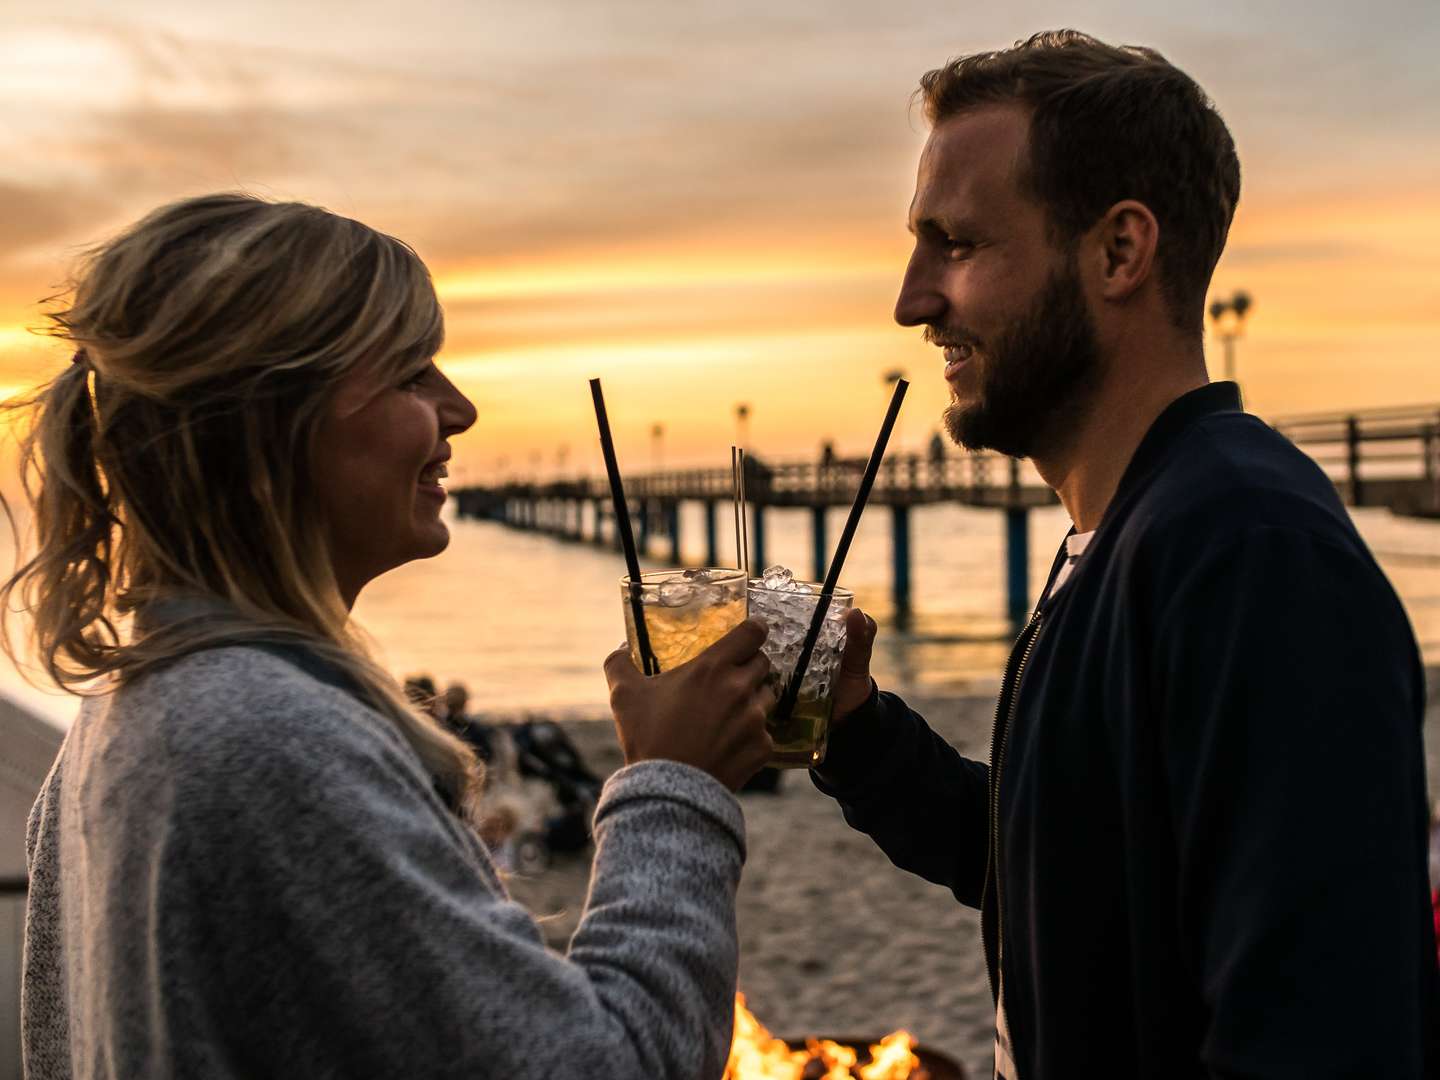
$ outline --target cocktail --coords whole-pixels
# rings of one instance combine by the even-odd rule
[[[769,764],[778,768],[810,768],[823,762],[840,660],[846,640],[845,617],[854,600],[850,590],[834,589],[807,667],[788,717],[778,716],[778,708],[767,721],[774,748]],[[794,674],[806,636],[822,592],[822,585],[795,580],[791,571],[778,565],[766,569],[762,577],[748,582],[748,614],[765,622],[769,631],[763,650],[771,663],[777,694]]]
[[[692,568],[643,572],[640,576],[640,600],[651,649],[661,672],[675,668],[696,656],[746,618],[746,574],[740,569]],[[637,667],[643,671],[630,594],[630,578],[627,574],[620,582],[620,592],[631,656]]]

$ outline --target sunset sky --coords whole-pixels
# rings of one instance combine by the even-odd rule
[[[1201,5],[982,3],[734,0],[718,3],[439,0],[218,4],[155,0],[44,5],[42,18],[4,0],[0,23],[0,383],[11,389],[43,377],[65,359],[28,332],[81,245],[101,239],[165,200],[234,188],[318,203],[409,240],[433,268],[450,331],[442,363],[480,407],[477,428],[456,445],[464,476],[591,467],[597,456],[586,378],[603,376],[623,463],[635,471],[650,464],[650,425],[663,423],[665,463],[725,463],[738,401],[750,402],[756,452],[813,454],[824,438],[863,453],[884,410],[886,369],[904,368],[914,383],[900,438],[916,446],[934,429],[944,396],[937,352],[889,317],[910,244],[903,222],[925,124],[908,102],[920,73],[960,53],[1003,46],[1038,29],[1073,25],[1115,42],[1152,44],[1199,80],[1215,100],[1239,142],[1245,191],[1214,291],[1249,290],[1257,299],[1238,358],[1249,405],[1260,414],[1440,401],[1440,8],[1434,0],[1215,2]]]

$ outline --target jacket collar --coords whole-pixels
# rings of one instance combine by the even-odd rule
[[[1102,533],[1125,500],[1142,486],[1170,449],[1190,426],[1209,415],[1243,411],[1239,387],[1235,382],[1215,382],[1180,396],[1162,411],[1140,442],[1098,527]],[[1053,583],[1066,558],[1066,544],[1063,539],[1042,592],[1037,610],[1043,612],[1051,608]],[[1073,524],[1065,539],[1077,532]]]
[[[1208,384],[1185,394],[1173,401],[1156,419],[1141,441],[1123,475],[1109,506],[1115,507],[1138,488],[1188,428],[1209,415],[1243,411],[1239,386],[1233,382],[1223,381]]]

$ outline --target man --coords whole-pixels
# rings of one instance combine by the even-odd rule
[[[965,57],[921,79],[930,131],[909,216],[916,242],[894,314],[942,349],[952,399],[945,422],[956,443],[1030,458],[1075,522],[1006,669],[989,764],[962,759],[895,696],[876,691],[867,673],[874,622],[853,614],[829,755],[814,780],[899,866],[950,888],[961,902],[979,907],[997,1011],[997,1075],[1020,1080],[1066,1077],[1419,1077],[1436,1068],[1437,974],[1426,883],[1426,804],[1421,732],[1425,683],[1405,613],[1319,468],[1242,408],[1235,385],[1208,383],[1202,348],[1204,298],[1239,196],[1239,167],[1229,132],[1199,87],[1157,53],[1063,32],[1042,34],[1003,52]]]

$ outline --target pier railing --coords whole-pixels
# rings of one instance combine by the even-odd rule
[[[883,463],[869,498],[870,514],[889,510],[892,545],[892,599],[897,620],[904,621],[910,610],[910,511],[913,506],[947,502],[999,510],[1006,513],[1008,613],[1012,621],[1022,621],[1029,609],[1029,510],[1058,502],[1054,493],[1016,459],[994,454],[895,454]],[[866,463],[864,458],[823,458],[812,461],[766,461],[747,457],[746,494],[750,510],[750,552],[756,567],[767,564],[767,511],[772,508],[802,508],[811,511],[812,575],[822,579],[830,556],[827,511],[852,504]],[[461,516],[483,517],[573,540],[618,545],[607,481],[597,476],[534,482],[509,482],[486,488],[464,488],[454,492]],[[729,469],[670,470],[626,476],[625,485],[639,545],[646,551],[655,537],[669,539],[669,560],[681,562],[680,503],[699,502],[704,508],[706,562],[719,565],[719,514],[729,514],[733,480]]]
[[[888,457],[879,472],[869,501],[885,505],[959,502],[992,508],[1045,506],[1056,501],[1053,493],[1014,459],[995,454],[950,454],[940,456],[905,454]],[[751,457],[746,470],[747,498],[752,502],[775,506],[850,505],[866,464],[863,458],[805,462],[791,461],[768,462]],[[668,470],[625,477],[627,495],[641,499],[726,500],[731,497],[732,478],[729,469]],[[533,481],[509,481],[481,490],[496,498],[521,494],[574,499],[605,499],[610,494],[603,476]]]
[[[1383,507],[1403,516],[1440,517],[1440,405],[1372,409],[1353,413],[1324,413],[1285,418],[1274,425],[1325,469],[1349,504],[1360,507]]]
[[[882,465],[869,500],[872,514],[887,507],[892,527],[892,598],[897,618],[903,621],[910,609],[910,509],[920,504],[951,503],[1002,511],[1006,516],[1007,615],[1016,624],[1024,620],[1030,605],[1028,512],[1058,501],[1031,469],[1008,456],[949,452],[933,454],[892,454]],[[1440,518],[1440,405],[1288,417],[1273,426],[1318,462],[1352,506],[1387,508],[1402,515]],[[619,546],[608,488],[602,475],[464,488],[454,492],[461,515],[488,518],[574,540]],[[812,573],[818,581],[828,564],[827,510],[851,504],[865,466],[862,457],[767,461],[751,457],[747,462],[746,493],[751,508],[750,547],[754,564],[766,565],[766,511],[770,508],[804,508],[811,511]],[[681,562],[680,503],[699,502],[704,509],[707,564],[719,565],[717,514],[729,514],[732,480],[729,469],[664,470],[625,477],[626,489],[642,550],[655,538],[667,539],[670,561]]]

